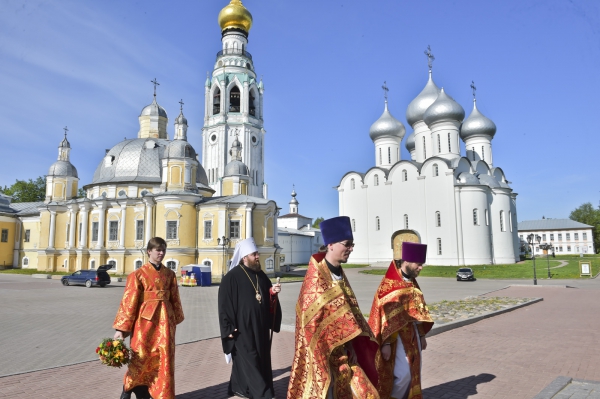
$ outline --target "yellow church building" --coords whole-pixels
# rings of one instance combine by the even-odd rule
[[[77,170],[70,160],[71,145],[66,134],[58,147],[58,160],[50,166],[46,179],[46,200],[38,203],[11,203],[10,197],[0,194],[0,266],[35,269],[49,272],[93,269],[104,264],[113,264],[112,273],[130,273],[148,260],[144,249],[150,237],[161,236],[167,241],[168,249],[164,264],[178,273],[184,265],[197,264],[211,266],[212,278],[218,280],[228,269],[228,262],[238,241],[253,237],[259,249],[262,267],[269,275],[279,271],[279,254],[281,250],[277,242],[277,220],[279,209],[274,201],[267,199],[264,178],[264,135],[262,111],[263,82],[257,82],[252,59],[246,48],[252,17],[239,0],[232,0],[219,14],[223,48],[217,55],[214,71],[206,83],[202,165],[196,151],[187,140],[187,120],[183,113],[183,102],[174,123],[173,139],[169,140],[167,111],[157,102],[155,82],[154,100],[140,111],[139,120],[140,128],[136,138],[123,140],[107,151],[100,160],[91,183],[83,186],[86,198],[77,198],[79,179]]]

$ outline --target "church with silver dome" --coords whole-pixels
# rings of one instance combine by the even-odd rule
[[[356,246],[352,254],[352,263],[389,262],[398,251],[402,235],[409,230],[416,233],[421,242],[428,245],[427,264],[442,265],[510,264],[519,260],[519,242],[516,223],[517,218],[516,197],[502,169],[493,163],[492,140],[496,132],[496,124],[479,111],[475,97],[475,87],[473,83],[473,109],[466,119],[464,109],[442,88],[435,84],[432,75],[432,54],[428,48],[429,77],[423,89],[409,104],[406,111],[406,120],[413,131],[406,137],[405,144],[411,160],[401,160],[400,145],[406,134],[406,127],[389,112],[386,94],[383,115],[372,124],[369,132],[375,151],[375,165],[364,173],[352,171],[345,174],[337,187],[339,195],[339,214],[350,218]],[[467,152],[461,155],[461,140]]]

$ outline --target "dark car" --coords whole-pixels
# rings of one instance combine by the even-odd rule
[[[471,268],[460,268],[457,272],[456,277],[458,282],[459,281],[474,281],[475,279],[473,271]]]
[[[100,266],[96,269],[84,270],[80,270],[75,272],[70,275],[63,276],[61,279],[62,284],[66,286],[71,285],[78,285],[76,284],[84,285],[88,288],[95,286],[105,287],[106,285],[111,283],[111,279],[107,271],[111,269],[114,265],[109,264]]]

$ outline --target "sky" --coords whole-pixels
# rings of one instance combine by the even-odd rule
[[[570,212],[584,202],[600,203],[598,155],[600,99],[600,3],[592,0],[510,0],[504,1],[436,0],[414,1],[370,0],[335,1],[243,0],[254,19],[247,50],[252,54],[256,72],[264,79],[265,175],[270,197],[287,214],[294,184],[301,214],[313,218],[338,216],[338,194],[335,188],[347,171],[365,172],[375,164],[374,146],[369,137],[369,127],[383,113],[383,81],[387,82],[390,112],[408,128],[400,152],[402,159],[411,159],[403,144],[412,130],[404,117],[408,104],[425,86],[428,71],[425,50],[429,44],[434,55],[433,80],[464,107],[467,116],[472,110],[471,80],[476,83],[478,109],[496,123],[498,130],[492,142],[494,165],[503,169],[517,196],[518,220],[568,217]],[[160,82],[156,98],[170,116],[168,132],[171,137],[181,98],[189,125],[188,139],[200,153],[204,109],[204,83],[207,71],[212,71],[222,41],[216,16],[229,0],[154,0],[134,1],[4,0],[0,13],[0,123],[3,144],[0,148],[0,186],[44,175],[57,157],[64,126],[68,126],[72,162],[79,171],[80,187],[89,183],[106,150],[122,140],[137,137],[139,112],[152,101],[154,77]]]

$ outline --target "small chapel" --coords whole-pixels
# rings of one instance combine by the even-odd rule
[[[219,280],[228,270],[227,264],[238,241],[253,237],[258,247],[263,268],[270,276],[279,270],[279,246],[277,242],[277,220],[279,209],[274,201],[267,199],[267,185],[264,180],[263,82],[257,80],[252,57],[247,48],[252,16],[239,0],[232,0],[217,16],[222,35],[212,74],[207,73],[201,154],[187,140],[188,121],[184,113],[182,100],[170,134],[167,110],[159,104],[157,93],[158,82],[153,79],[154,95],[151,103],[143,108],[138,116],[139,130],[133,139],[125,139],[99,155],[99,161],[91,182],[83,185],[84,196],[78,198],[79,180],[77,169],[70,161],[71,144],[65,127],[64,138],[59,142],[57,161],[50,166],[46,178],[46,199],[38,203],[11,203],[10,197],[0,195],[0,221],[4,240],[0,248],[13,267],[34,268],[41,271],[75,271],[112,263],[112,273],[127,274],[142,266],[148,260],[144,249],[150,237],[159,236],[167,240],[168,250],[163,264],[177,272],[184,265],[197,264],[211,267],[213,279]]]
[[[387,87],[384,83],[385,100],[383,114],[370,128],[369,135],[374,145],[374,166],[365,172],[350,171],[343,176],[337,188],[339,196],[339,215],[350,217],[356,245],[351,260],[355,263],[391,262],[396,243],[393,237],[400,237],[403,231],[410,230],[418,235],[421,242],[428,245],[426,264],[457,266],[483,264],[510,264],[519,260],[519,239],[517,233],[517,219],[516,194],[512,189],[502,169],[494,163],[492,142],[498,127],[478,109],[473,82],[473,104],[471,114],[466,119],[463,107],[434,82],[432,74],[433,53],[427,49],[429,77],[422,91],[411,101],[406,110],[406,120],[413,130],[406,138],[404,143],[410,155],[409,161],[401,159],[400,145],[406,134],[405,125],[393,116],[388,108]],[[461,154],[461,140],[466,152]]]

